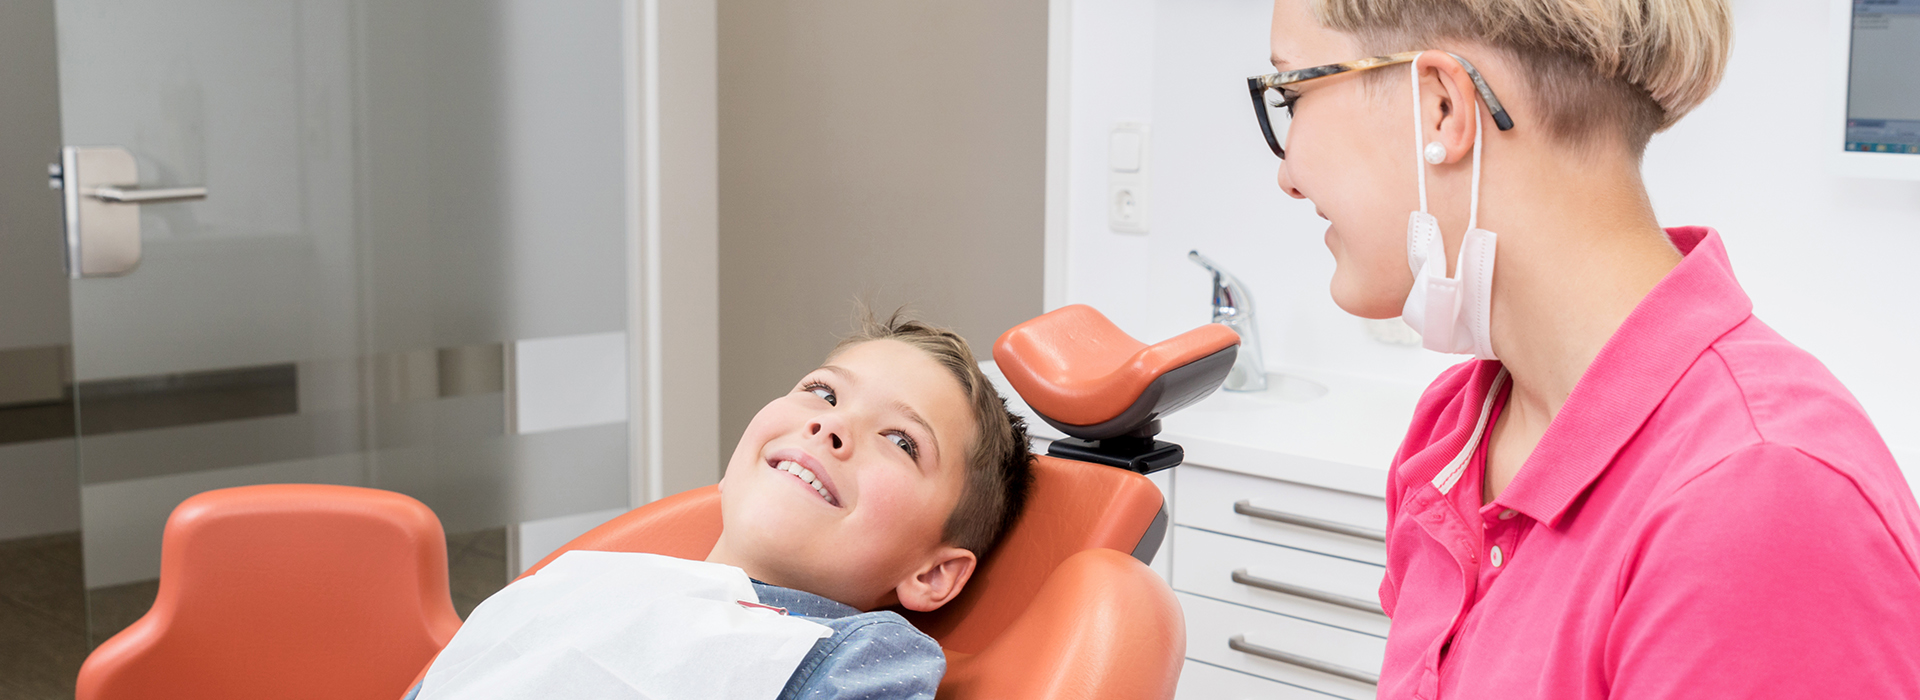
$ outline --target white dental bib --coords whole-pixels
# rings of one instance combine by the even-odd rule
[[[453,699],[528,700],[551,698],[594,698],[610,700],[775,699],[816,641],[833,633],[829,627],[763,607],[747,575],[736,567],[649,554],[575,550],[562,555],[535,574],[516,581],[482,603],[429,668],[417,700]]]

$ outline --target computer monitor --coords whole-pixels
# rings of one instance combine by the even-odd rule
[[[1847,176],[1920,180],[1920,0],[1830,0],[1834,16],[1833,41],[1837,48],[1835,63],[1840,68],[1835,93],[1828,102],[1835,107],[1829,114],[1835,172]]]

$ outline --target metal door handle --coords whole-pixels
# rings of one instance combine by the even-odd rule
[[[140,189],[136,159],[127,149],[115,146],[87,147],[67,146],[61,150],[61,162],[49,167],[50,184],[62,192],[69,277],[76,278],[122,276],[138,266],[141,258],[140,204],[206,199],[208,192],[205,186]]]
[[[1228,640],[1230,649],[1303,668],[1359,682],[1377,686],[1379,681],[1379,675],[1294,654],[1247,642],[1244,635],[1235,635]]]
[[[150,203],[191,200],[201,200],[207,198],[207,188],[203,186],[179,187],[151,189],[138,189],[115,187],[97,187],[87,193],[91,196],[107,202],[124,203]]]
[[[1240,500],[1233,505],[1235,513],[1266,520],[1324,531],[1347,536],[1385,543],[1385,532],[1378,530],[1273,510],[1252,505],[1251,500]]]
[[[1377,615],[1385,616],[1384,610],[1376,603],[1357,598],[1292,584],[1253,575],[1244,568],[1233,570],[1231,577],[1233,582],[1280,593],[1345,607]]]

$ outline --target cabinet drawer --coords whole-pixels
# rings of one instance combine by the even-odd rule
[[[1177,473],[1175,523],[1292,547],[1385,565],[1385,548],[1382,539],[1386,523],[1384,499],[1244,475],[1189,465],[1180,468]]]
[[[1182,669],[1174,700],[1328,700],[1326,695],[1264,678],[1221,668],[1189,659]]]
[[[1184,592],[1175,592],[1182,605],[1187,624],[1187,653],[1190,658],[1344,698],[1371,700],[1375,697],[1377,675],[1384,656],[1385,639],[1224,602]],[[1342,673],[1371,678],[1371,681],[1344,677]]]
[[[1178,526],[1174,530],[1175,549],[1173,586],[1180,590],[1384,637],[1390,623],[1378,607],[1378,588],[1385,571],[1380,566]]]

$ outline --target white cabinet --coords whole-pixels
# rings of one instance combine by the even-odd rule
[[[1377,591],[1384,573],[1384,502],[1379,498],[1231,472],[1190,463],[1171,471],[1173,531],[1155,563],[1167,567],[1188,624],[1187,660],[1177,695],[1182,698],[1255,696],[1373,698],[1389,623],[1379,610]]]

